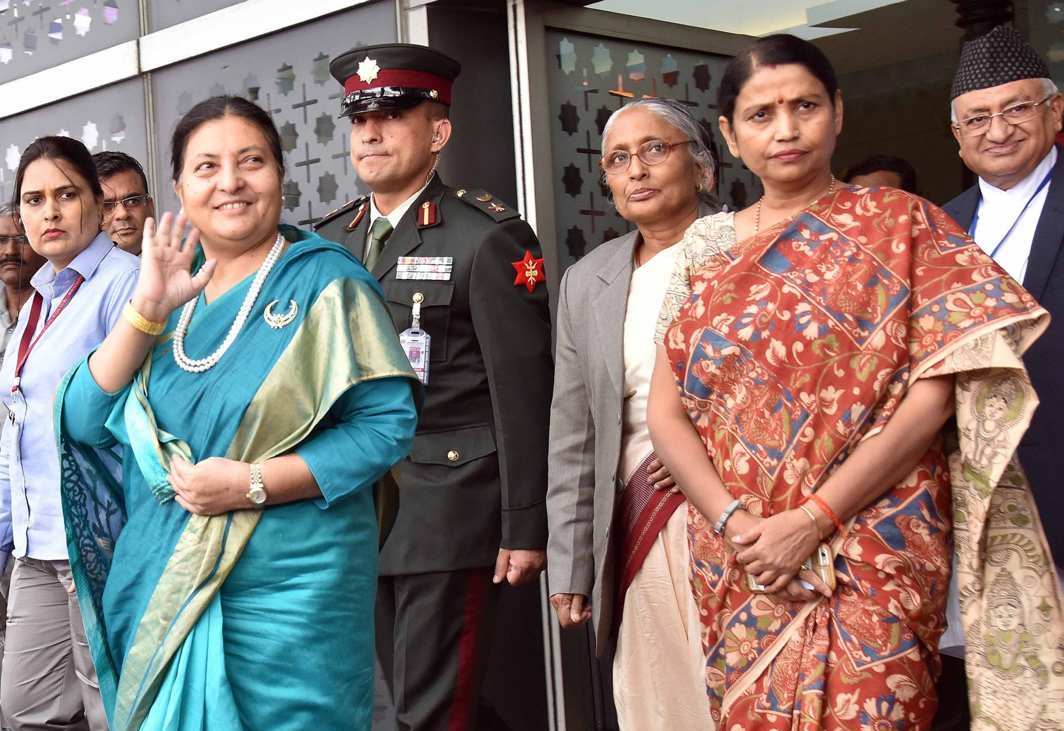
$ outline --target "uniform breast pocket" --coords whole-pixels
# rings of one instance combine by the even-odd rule
[[[491,428],[485,424],[450,430],[419,433],[415,436],[408,462],[403,468],[407,477],[416,483],[450,485],[457,479],[470,486],[479,486],[498,479],[498,461],[493,458],[496,453],[496,444]]]
[[[430,362],[447,361],[447,340],[449,327],[450,309],[454,288],[454,284],[431,281],[393,281],[386,284],[385,295],[393,317],[400,331],[411,327],[414,303],[420,303],[420,327],[431,336]]]

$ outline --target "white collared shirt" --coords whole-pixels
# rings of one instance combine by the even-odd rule
[[[1032,195],[1056,164],[1058,154],[1055,145],[1034,170],[1023,180],[1008,190],[998,189],[980,177],[979,184],[981,199],[977,212],[978,218],[973,237],[979,246],[999,264],[1013,278],[1022,283],[1025,275],[1036,229],[1049,189],[1048,184],[1032,199]],[[1018,222],[1022,208],[1031,200]],[[993,250],[1000,243],[1000,247],[994,255]],[[1015,225],[1010,234],[1009,229],[1015,221]]]
[[[381,213],[375,204],[375,199],[373,195],[370,196],[370,216],[369,225],[367,229],[366,241],[364,245],[364,252],[368,252],[369,236],[369,232],[377,218],[384,216],[391,223],[393,230],[397,228],[402,218],[416,200],[424,191],[427,187],[433,176],[430,176],[429,180],[417,191],[407,199],[400,204],[388,214]]]

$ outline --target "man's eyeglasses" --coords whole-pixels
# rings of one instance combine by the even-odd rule
[[[10,245],[14,245],[17,247],[28,246],[29,242],[27,237],[23,235],[0,235],[0,248]]]
[[[1008,124],[1014,126],[1030,120],[1036,116],[1037,108],[1056,96],[1055,92],[1037,102],[1029,101],[1013,104],[999,112],[992,114],[975,114],[953,124],[955,128],[960,129],[964,134],[974,136],[983,134],[988,131],[994,118],[1000,117]]]
[[[677,146],[692,143],[690,139],[671,143],[658,139],[651,139],[641,144],[633,156],[639,158],[645,165],[652,166],[663,163],[668,157],[673,148]],[[616,150],[603,157],[600,164],[606,175],[616,175],[626,172],[630,166],[633,155],[627,151]]]
[[[150,200],[150,195],[144,194],[137,194],[124,197],[120,199],[105,199],[103,205],[104,211],[107,215],[112,213],[120,203],[126,211],[133,211],[138,210],[145,205],[148,200]]]

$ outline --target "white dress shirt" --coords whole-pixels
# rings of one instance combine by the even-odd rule
[[[978,181],[981,197],[977,212],[978,217],[973,237],[977,244],[1016,280],[1022,283],[1026,272],[1034,235],[1049,189],[1048,183],[1034,196],[1037,189],[1056,164],[1058,154],[1055,145],[1049,153],[1027,177],[1008,190],[999,189],[982,179]],[[1000,245],[995,254],[993,250]]]

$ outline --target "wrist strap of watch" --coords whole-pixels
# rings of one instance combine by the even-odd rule
[[[723,536],[726,524],[736,510],[743,507],[743,503],[740,499],[735,499],[725,508],[713,527],[713,532],[719,536]]]
[[[262,467],[261,463],[250,463],[250,480],[249,489],[246,495],[247,500],[255,507],[260,508],[264,506],[266,496],[262,474]]]

